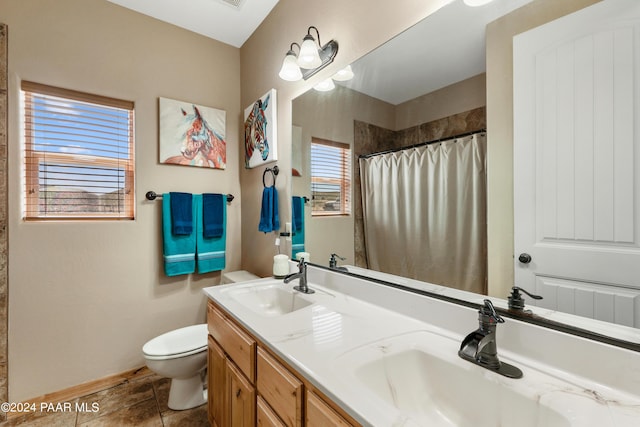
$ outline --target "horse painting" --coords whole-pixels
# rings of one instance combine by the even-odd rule
[[[245,165],[247,168],[254,167],[262,163],[269,161],[276,160],[275,153],[273,136],[275,135],[275,123],[270,123],[269,117],[275,117],[275,109],[274,105],[275,91],[272,91],[262,98],[257,100],[253,105],[245,110],[246,119],[244,124],[245,138]],[[269,109],[270,104],[273,106]]]
[[[207,107],[198,107],[191,105],[193,113],[187,113],[184,108],[180,107],[181,119],[173,118],[178,121],[179,134],[176,135],[177,141],[172,141],[174,146],[179,144],[179,150],[180,154],[166,157],[162,162],[170,164],[185,165],[221,169],[225,169],[226,165],[226,143],[223,136],[218,133],[206,120],[200,110]],[[163,143],[161,139],[161,152]],[[215,111],[221,111],[219,110],[209,109]]]

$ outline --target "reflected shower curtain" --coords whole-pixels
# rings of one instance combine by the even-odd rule
[[[477,133],[465,137],[360,159],[360,166],[366,255],[369,268],[375,270],[478,293],[486,294],[486,133]]]

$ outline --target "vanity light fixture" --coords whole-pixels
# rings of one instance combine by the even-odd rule
[[[290,49],[285,56],[279,75],[283,80],[292,81],[296,81],[302,78],[306,80],[333,62],[338,50],[338,43],[333,39],[326,44],[321,46],[319,32],[316,27],[310,26],[306,35],[303,40],[302,44],[292,43]],[[317,44],[315,39],[311,34],[311,29],[315,30],[317,37]],[[293,45],[298,46],[298,56],[293,49]],[[299,69],[295,71],[296,66]]]
[[[494,0],[464,0],[464,3],[468,6],[473,7],[482,6],[489,3],[493,1]]]

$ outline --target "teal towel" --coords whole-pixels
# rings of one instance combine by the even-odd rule
[[[263,189],[261,209],[260,215],[259,230],[266,233],[269,232],[280,230],[278,199],[278,194],[274,185]]]
[[[174,235],[190,235],[193,230],[193,211],[192,194],[190,193],[170,192],[171,217],[172,231]]]
[[[223,212],[226,196],[221,194],[205,194],[202,195],[202,220],[204,237],[209,238],[218,238],[222,236],[224,229],[223,221],[224,217]]]
[[[273,227],[273,231],[279,231],[280,228],[279,217],[278,192],[275,186],[272,186],[273,200],[272,223]]]
[[[296,259],[296,253],[305,251],[305,235],[304,218],[305,214],[304,209],[304,199],[295,195],[292,199],[293,226],[292,247],[292,259]]]
[[[194,232],[184,235],[175,235],[172,231],[171,202],[171,195],[166,192],[163,196],[162,222],[163,236],[164,269],[167,276],[173,276],[192,273],[195,271],[196,263],[195,259],[196,243],[196,238]],[[195,204],[192,203],[192,218],[196,218]]]
[[[204,236],[203,215],[203,199],[202,195],[193,195],[194,200],[195,210],[198,214],[196,235],[197,243],[197,266],[199,274],[215,271],[219,271],[224,269],[226,264],[226,203],[222,203],[222,216],[221,220],[222,232],[219,237],[208,238]]]

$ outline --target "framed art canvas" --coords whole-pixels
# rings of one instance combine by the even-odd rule
[[[244,110],[245,154],[245,168],[254,168],[277,160],[277,136],[276,107],[277,103],[275,88],[269,91]]]
[[[220,169],[226,169],[226,150],[225,133],[226,111],[218,109],[165,98],[159,98],[160,163]]]

